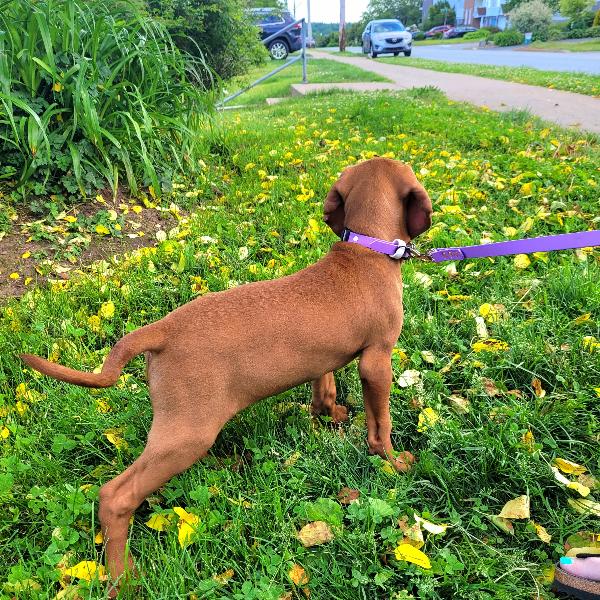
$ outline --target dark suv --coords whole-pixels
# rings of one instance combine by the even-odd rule
[[[295,20],[289,12],[284,10],[283,11],[271,8],[255,8],[248,11],[253,21],[260,30],[261,38],[263,40],[280,30]],[[281,60],[286,59],[289,53],[299,50],[302,46],[302,25],[299,23],[290,29],[266,44],[266,46],[272,59]]]

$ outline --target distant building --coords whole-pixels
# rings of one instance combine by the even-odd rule
[[[456,14],[456,24],[478,27],[497,27],[500,29],[506,29],[508,22],[508,18],[504,13],[502,7],[501,0],[448,0],[450,4],[454,9]],[[426,20],[430,7],[436,2],[433,0],[424,0],[422,8],[422,19]]]

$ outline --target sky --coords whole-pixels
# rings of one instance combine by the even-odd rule
[[[339,23],[340,7],[339,0],[310,0],[311,14],[311,21],[316,22]],[[346,22],[354,22],[359,21],[370,0],[346,0]],[[296,11],[296,18],[307,17],[306,7],[309,0],[288,0],[288,6],[293,13],[295,3]]]

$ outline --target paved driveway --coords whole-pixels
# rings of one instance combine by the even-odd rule
[[[499,48],[479,49],[477,44],[468,43],[464,44],[449,44],[414,46],[412,57],[447,61],[451,62],[484,64],[515,67],[524,66],[545,70],[564,71],[578,71],[593,74],[600,74],[600,52],[560,52],[528,51],[511,48]],[[348,51],[360,53],[361,47],[348,47]]]

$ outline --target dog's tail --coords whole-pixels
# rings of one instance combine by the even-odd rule
[[[73,369],[54,363],[35,355],[21,353],[20,358],[30,367],[44,374],[59,380],[81,386],[95,388],[103,388],[113,386],[118,379],[123,368],[131,359],[145,351],[162,349],[165,342],[165,337],[163,333],[161,324],[157,322],[141,328],[128,334],[118,341],[107,356],[100,373],[89,373]]]

